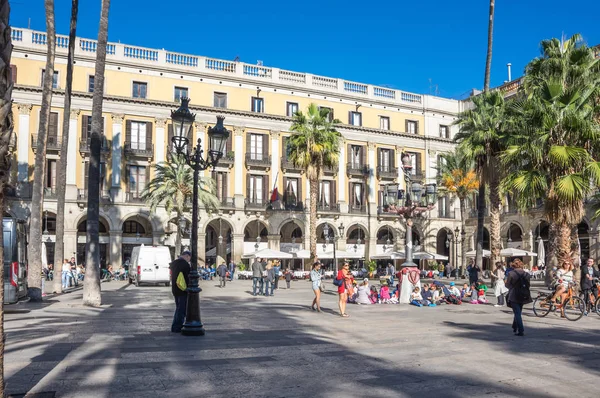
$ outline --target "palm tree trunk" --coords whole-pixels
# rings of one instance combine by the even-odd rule
[[[182,248],[182,238],[183,232],[178,223],[177,224],[176,223],[177,227],[176,226],[177,232],[175,242],[175,256],[179,256],[181,252]],[[178,214],[177,220],[181,220],[181,215]]]
[[[493,35],[494,14],[495,10],[495,0],[490,0],[489,14],[488,31],[488,38],[487,51],[485,72],[484,83],[484,92],[489,91],[490,79],[491,67],[492,57]]]
[[[475,264],[481,268],[479,269],[483,269],[483,246],[484,232],[485,210],[485,182],[481,178],[479,189],[477,205],[478,212],[476,238],[476,249]]]
[[[577,225],[571,227],[571,249],[570,256],[574,264],[579,264],[581,267],[581,250],[579,237]]]
[[[87,241],[86,274],[83,293],[83,304],[89,306],[101,306],[100,268],[99,247],[99,217],[100,187],[100,162],[103,92],[108,29],[108,16],[110,4],[110,0],[103,0],[99,28],[94,83],[94,89],[92,107],[92,129],[90,145],[90,159],[88,179]]]
[[[459,198],[460,207],[461,227],[461,256],[460,267],[461,273],[458,275],[465,275],[466,265],[467,250],[467,246],[464,241],[464,236],[462,232],[465,231],[466,213],[466,202],[465,198]],[[459,268],[457,263],[457,273]],[[458,236],[455,238],[458,239]]]
[[[548,288],[551,288],[552,282],[552,274],[551,272],[552,268],[558,265],[557,256],[557,244],[558,230],[558,226],[555,222],[551,222],[549,226],[548,247],[546,268],[545,279],[545,283]]]
[[[501,244],[500,227],[501,205],[498,171],[493,165],[492,168],[489,187],[490,191],[490,249],[491,251],[490,266],[493,270],[494,264],[502,259],[500,258]],[[498,160],[494,157],[492,160],[492,165]]]
[[[9,24],[10,5],[8,0],[0,0],[0,226],[3,226],[4,193],[4,188],[9,179],[12,160],[12,154],[9,150],[9,145],[13,136],[12,93],[13,86],[11,68],[10,69],[12,47],[11,40],[11,31]],[[4,397],[4,344],[5,340],[4,327],[4,265],[0,270],[0,397]],[[0,258],[4,258],[3,252],[4,248],[3,233],[0,237]]]
[[[58,266],[63,263],[64,255],[64,223],[65,207],[66,185],[67,161],[69,141],[69,134],[73,70],[73,62],[75,47],[78,10],[78,0],[72,0],[71,18],[70,25],[68,56],[66,83],[65,91],[62,136],[62,145],[58,162],[57,173],[57,205],[56,228],[56,235],[54,264]],[[62,292],[62,283],[61,278],[55,276],[53,286],[53,292]]]
[[[317,258],[317,234],[316,230],[317,216],[317,206],[319,186],[319,182],[318,177],[310,178],[309,184],[310,188],[310,218],[309,222],[310,244],[310,260],[309,266],[311,266]]]
[[[571,238],[572,228],[570,224],[563,220],[562,220],[557,223],[557,250],[556,257],[557,255],[558,264],[563,264],[567,261],[571,261]]]
[[[52,97],[56,38],[55,33],[54,10],[54,0],[45,0],[47,35],[47,57],[43,82],[42,101],[40,115],[34,171],[33,185],[31,201],[30,229],[28,247],[28,295],[32,301],[42,301],[41,283],[42,263],[42,219],[44,188],[43,182],[45,174],[46,148]]]

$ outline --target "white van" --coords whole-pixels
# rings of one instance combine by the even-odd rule
[[[129,270],[129,283],[135,283],[136,287],[143,283],[159,284],[163,283],[168,287],[170,284],[170,270],[169,266],[172,260],[169,248],[166,246],[146,246],[143,245],[133,248]]]

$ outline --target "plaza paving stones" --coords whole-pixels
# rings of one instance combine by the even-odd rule
[[[5,367],[8,394],[15,396],[52,397],[411,397],[433,396],[454,397],[598,397],[600,389],[600,316],[593,314],[576,322],[569,322],[554,314],[542,319],[534,317],[529,307],[525,312],[526,338],[513,337],[511,330],[512,315],[509,308],[467,304],[429,308],[396,305],[348,306],[349,319],[337,316],[337,297],[330,282],[322,300],[323,313],[312,312],[309,307],[313,296],[308,281],[293,282],[291,290],[279,289],[273,297],[251,297],[251,281],[234,281],[221,290],[212,281],[204,281],[201,297],[202,318],[207,332],[204,337],[190,337],[169,333],[174,306],[169,288],[152,286],[137,287],[119,282],[103,283],[103,307],[90,309],[81,305],[81,290],[53,297],[41,304],[25,303],[9,306],[5,321],[7,336]]]

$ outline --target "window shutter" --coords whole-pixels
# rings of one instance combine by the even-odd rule
[[[361,204],[362,206],[366,206],[366,198],[367,200],[366,193],[366,185],[365,183],[361,183]]]
[[[301,202],[303,201],[302,192],[302,178],[297,178],[297,185],[298,189],[297,196],[297,202]]]
[[[395,162],[396,154],[395,149],[391,149],[389,150],[390,156],[390,165],[393,169],[395,166]]]
[[[348,114],[348,124],[351,125],[352,125],[352,111],[349,111]]]
[[[222,198],[225,199],[228,197],[228,173],[222,173]]]
[[[17,80],[17,66],[15,65],[10,65],[12,77],[12,80],[13,84],[16,84]]]
[[[421,160],[422,156],[421,153],[416,153],[416,164],[417,174],[421,174],[422,170]]]
[[[284,137],[286,136],[282,137],[282,152],[281,157],[282,155],[282,159],[287,160],[288,156],[287,149],[287,145],[288,137]],[[284,186],[285,188],[285,185]]]
[[[382,149],[380,148],[377,149],[377,154],[378,164],[379,166],[383,166],[382,151]]]
[[[331,181],[330,186],[330,205],[333,206],[337,204],[336,190],[337,186],[337,182],[335,181]]]
[[[408,130],[409,121],[407,120],[405,120],[405,132],[408,133],[409,131],[408,132],[409,128]]]
[[[366,148],[365,146],[361,146],[360,149],[360,165],[363,166],[365,165],[365,154]]]
[[[418,121],[415,121],[415,134],[417,134],[418,136],[419,132],[419,125]]]
[[[269,153],[269,136],[267,135],[262,135],[263,143],[263,159],[268,159]]]
[[[48,135],[53,137],[57,137],[58,133],[58,113],[54,112],[51,112],[50,115],[49,126],[49,130]]]
[[[131,122],[132,121],[128,120],[126,122],[126,144],[130,144],[131,142]]]
[[[354,206],[355,202],[355,197],[353,189],[353,183],[349,183],[348,185],[349,189],[349,193],[350,205],[353,206]]]
[[[82,130],[81,132],[82,140],[87,140],[88,136],[88,132],[87,128],[88,124],[88,120],[89,116],[85,115],[83,115],[82,120]]]
[[[149,151],[150,150],[152,149],[153,127],[153,123],[151,122],[147,122],[146,125],[146,147]]]
[[[282,196],[283,202],[287,202],[289,199],[287,193],[289,192],[287,191],[288,185],[288,179],[287,177],[283,177],[283,187]]]
[[[85,162],[84,173],[84,189],[87,193],[88,188],[89,170],[89,162]]]
[[[250,174],[247,174],[246,179],[247,194],[246,195],[247,200],[251,201],[252,199],[250,195],[251,195],[251,189],[250,191],[251,182],[251,178]]]
[[[144,188],[147,186],[150,181],[150,171],[151,167],[149,165],[145,167],[145,169],[146,179]],[[143,190],[138,190],[138,195],[141,195],[141,192],[144,190],[142,189]]]
[[[131,165],[127,164],[126,167],[126,171],[125,175],[126,181],[126,192],[129,193],[130,193],[130,189],[131,171]]]
[[[264,175],[263,178],[263,203],[267,201],[268,201],[270,195],[269,194],[269,177],[268,175]]]
[[[251,151],[251,133],[247,132],[246,135],[246,153],[250,153]]]

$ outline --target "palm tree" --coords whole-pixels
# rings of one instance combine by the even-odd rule
[[[491,261],[493,265],[498,260],[501,248],[500,239],[500,171],[498,164],[498,157],[502,150],[504,144],[501,127],[505,111],[505,102],[501,93],[497,91],[490,92],[488,91],[472,98],[473,108],[462,112],[455,123],[461,127],[454,139],[459,143],[459,150],[468,161],[473,163],[479,179],[477,236],[475,264],[481,267],[483,262],[483,240],[484,232],[486,184],[489,184],[490,192],[490,225]]]
[[[102,113],[104,78],[108,30],[108,16],[110,5],[110,0],[102,0],[96,56],[93,99],[92,104],[92,128],[90,144],[90,159],[88,175],[88,200],[87,223],[87,247],[86,270],[83,293],[83,304],[90,306],[101,306],[101,300],[99,242],[99,213],[100,191],[100,153],[101,147]]]
[[[189,212],[191,207],[193,186],[193,170],[187,164],[183,156],[174,155],[169,155],[169,161],[159,163],[154,166],[155,172],[154,177],[148,184],[142,193],[142,198],[150,207],[150,212],[155,212],[158,206],[164,206],[166,211],[169,215],[174,212],[176,213],[177,237],[176,235],[175,253],[177,254],[181,252],[182,231],[179,226],[179,221],[185,213]],[[198,196],[199,204],[208,210],[216,210],[219,205],[219,201],[216,196],[216,186],[215,181],[211,178],[200,177],[199,194]]]
[[[504,187],[515,192],[518,207],[524,210],[529,209],[541,198],[545,198],[544,209],[545,216],[557,232],[556,256],[559,264],[572,257],[572,230],[583,218],[585,200],[600,186],[600,126],[598,110],[596,104],[599,98],[600,66],[589,47],[580,44],[580,37],[576,35],[566,41],[550,40],[542,42],[542,57],[532,61],[526,69],[525,86],[526,97],[509,107],[507,129],[510,133],[508,145],[502,159],[508,173],[503,182]]]
[[[13,79],[10,66],[12,49],[11,38],[11,30],[9,24],[9,20],[10,8],[8,0],[0,0],[0,225],[3,225],[4,193],[4,188],[8,182],[12,160],[11,142],[14,136],[13,130],[12,99]],[[4,329],[4,266],[0,271],[0,397],[5,396],[4,391],[4,344],[5,340]],[[0,258],[4,258],[3,251],[3,233],[0,239]]]
[[[42,100],[39,122],[34,170],[33,187],[32,191],[28,249],[28,295],[32,301],[42,301],[41,283],[42,263],[42,218],[44,191],[44,184],[46,153],[46,148],[52,97],[56,40],[54,13],[54,0],[45,0],[46,21],[47,29],[47,56],[45,69],[43,77]]]
[[[440,195],[457,198],[460,205],[461,230],[465,232],[466,212],[466,201],[473,193],[477,192],[479,185],[477,174],[472,164],[464,156],[461,152],[457,151],[456,152],[442,155],[440,164],[438,170],[437,182],[439,186]],[[466,260],[467,246],[463,243],[461,249],[461,267],[463,274],[466,266]]]
[[[289,160],[296,166],[304,170],[308,179],[310,190],[309,223],[310,245],[311,262],[315,261],[316,257],[317,237],[316,229],[317,211],[317,204],[319,192],[319,181],[326,167],[334,168],[338,166],[341,134],[335,130],[335,125],[340,120],[329,121],[328,116],[330,111],[326,108],[319,108],[316,104],[312,103],[308,106],[306,114],[300,111],[293,116],[293,123],[290,129],[292,133],[287,142],[287,154]]]
[[[71,104],[72,81],[73,75],[73,62],[75,47],[78,10],[78,0],[72,0],[69,40],[66,83],[65,90],[62,136],[63,138],[57,170],[57,198],[56,233],[54,264],[58,265],[63,263],[64,255],[64,224],[65,204],[66,184],[67,160],[69,140],[69,132]],[[54,278],[54,292],[62,292],[62,287],[61,278]]]
[[[493,30],[495,7],[495,0],[490,0],[489,14],[488,31],[488,36],[487,51],[485,72],[484,81],[484,92],[487,92],[489,90],[490,80],[491,66],[492,56],[493,34]]]

